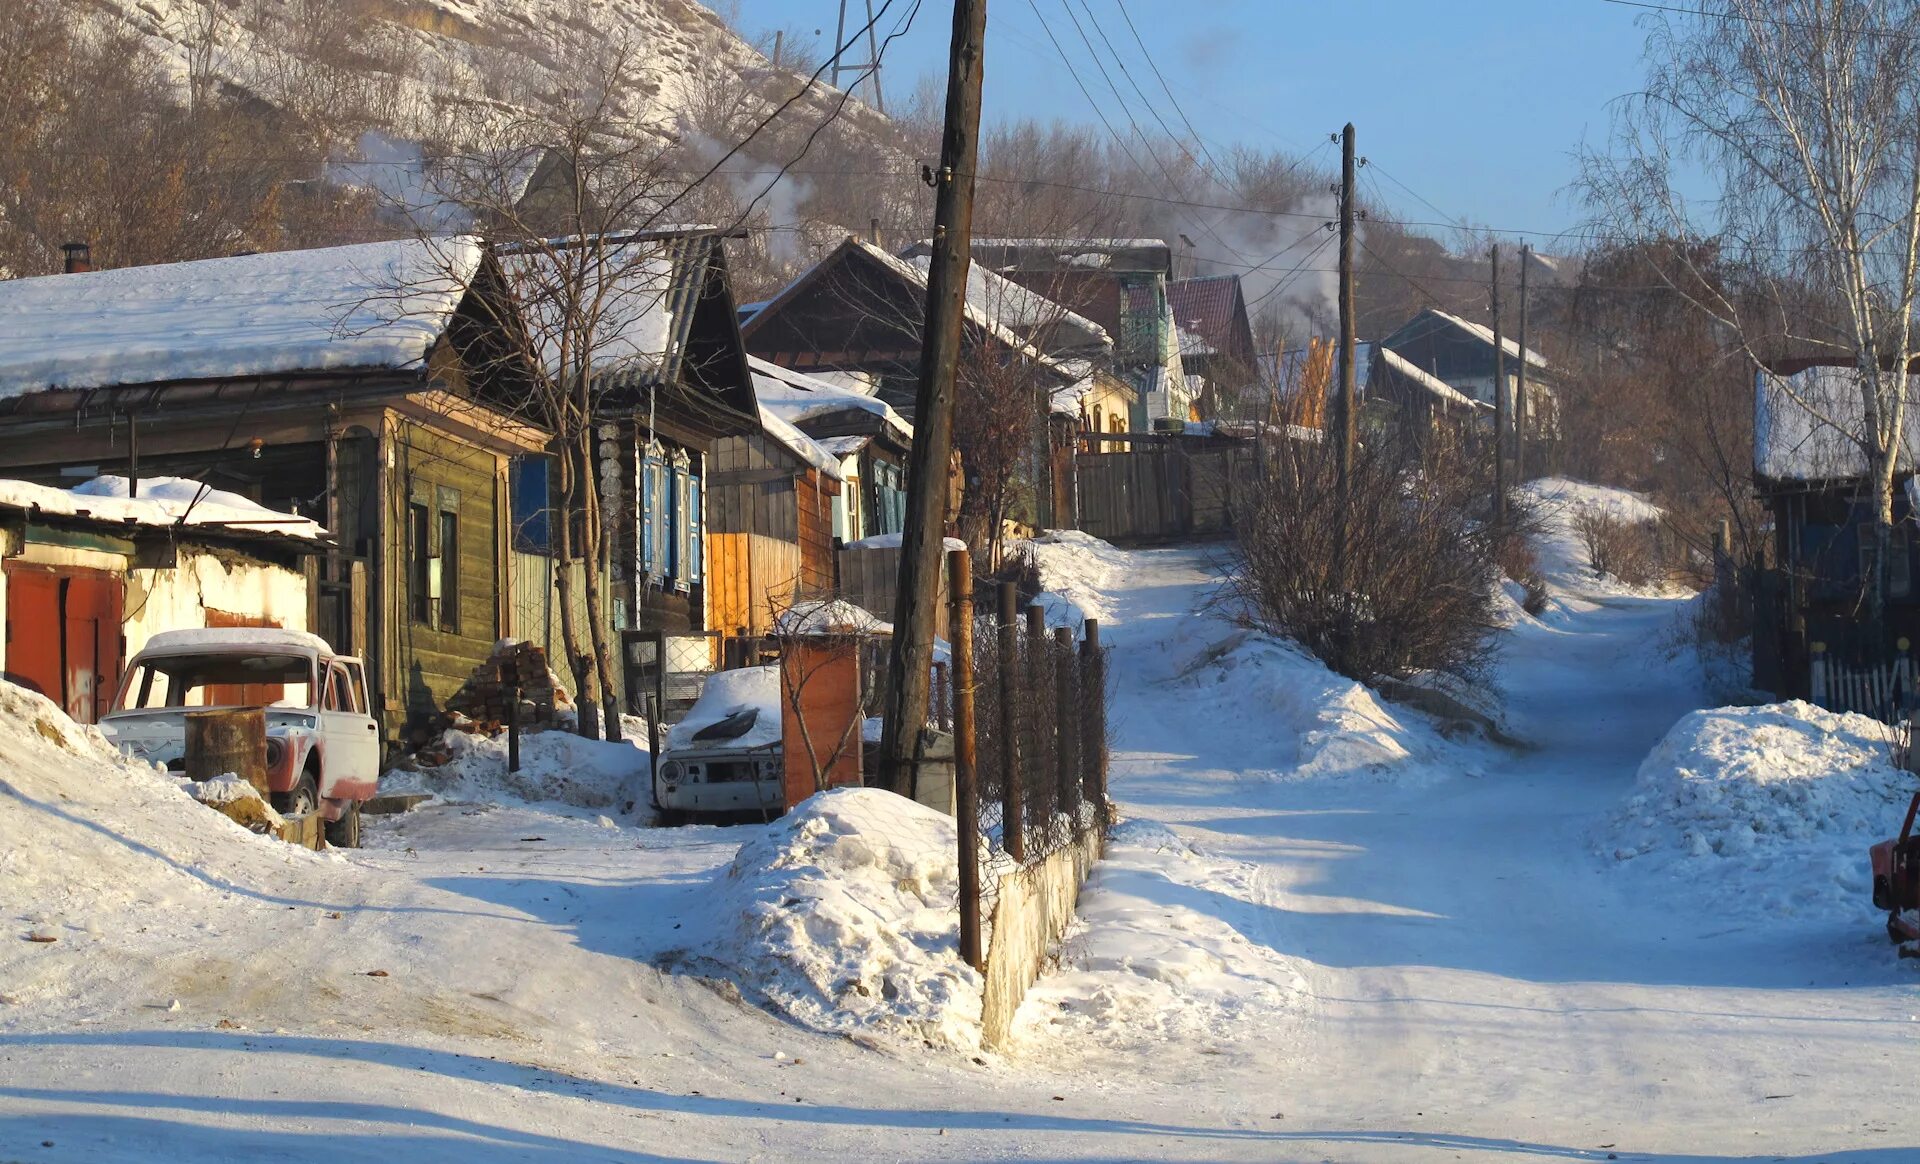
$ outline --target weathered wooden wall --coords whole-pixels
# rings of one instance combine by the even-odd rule
[[[1255,466],[1252,450],[1223,448],[1191,453],[1165,445],[1153,445],[1115,453],[1080,453],[1075,461],[1080,529],[1112,542],[1151,541],[1222,534],[1231,530],[1231,508],[1236,496],[1244,492]]]
[[[387,647],[382,681],[388,711],[409,720],[436,712],[487,655],[501,634],[506,579],[500,510],[506,490],[504,458],[418,424],[397,420],[389,435],[392,447],[382,533]],[[421,623],[415,616],[415,595],[409,570],[408,505],[418,497],[429,507],[432,536],[437,540],[440,507],[448,489],[457,495],[459,547],[434,546],[438,553],[457,553],[458,618],[453,628]],[[400,726],[390,715],[389,730]]]
[[[845,548],[840,551],[840,596],[887,621],[893,620],[898,591],[897,585],[900,553],[899,547]],[[938,573],[935,633],[942,638],[948,637],[947,585],[945,570]]]
[[[726,438],[715,443],[706,478],[708,566],[707,575],[712,627],[727,634],[764,635],[770,631],[774,612],[788,605],[796,594],[826,593],[834,584],[832,509],[840,484],[801,464],[764,433]]]

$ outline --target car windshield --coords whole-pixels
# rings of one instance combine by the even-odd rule
[[[120,710],[141,710],[186,707],[243,706],[274,706],[306,708],[312,706],[312,662],[306,655],[220,653],[158,656],[138,660],[122,691]]]

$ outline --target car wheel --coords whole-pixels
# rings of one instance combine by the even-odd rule
[[[295,788],[285,793],[270,793],[272,807],[284,817],[300,817],[314,811],[318,805],[318,774],[312,767],[307,767]]]
[[[326,842],[330,847],[343,848],[359,848],[361,841],[361,804],[357,801],[350,801],[337,821],[326,822],[325,827]]]

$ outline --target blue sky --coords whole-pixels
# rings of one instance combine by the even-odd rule
[[[1583,213],[1567,190],[1582,141],[1602,143],[1608,130],[1610,102],[1639,84],[1644,35],[1633,8],[1590,0],[1123,0],[1185,112],[1209,141],[1312,151],[1349,119],[1356,124],[1360,153],[1453,218],[1487,226],[1554,233],[1578,224]],[[1046,37],[1042,15],[1096,96],[1107,91],[1064,7],[1070,4],[1095,45],[1106,51],[1088,20],[1089,9],[1169,124],[1180,124],[1140,54],[1114,0],[990,0],[986,79],[986,116],[1059,118],[1098,123]],[[949,0],[925,0],[915,26],[886,52],[887,95],[905,97],[922,75],[943,67],[952,17]],[[775,27],[801,27],[825,52],[833,37],[838,0],[736,0],[738,19],[748,34]],[[1431,209],[1376,175],[1379,186],[1402,218],[1438,219]],[[1135,94],[1109,60],[1115,83],[1131,102]],[[912,0],[895,0],[894,14],[909,9]],[[862,0],[848,6],[864,20]]]

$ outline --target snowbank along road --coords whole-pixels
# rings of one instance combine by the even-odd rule
[[[1920,1070],[1920,995],[1854,897],[1852,835],[1833,870],[1809,858],[1823,840],[1661,843],[1664,803],[1635,777],[1664,734],[1701,702],[1693,667],[1664,649],[1682,601],[1594,583],[1549,552],[1554,604],[1539,620],[1514,612],[1497,677],[1515,750],[1456,735],[1208,612],[1213,550],[1122,551],[1069,536],[1040,548],[1049,587],[1105,622],[1116,662],[1114,791],[1123,817],[1055,971],[1032,992],[1006,1056],[899,1038],[899,1030],[965,1030],[965,1019],[833,1034],[751,1004],[770,989],[719,957],[716,886],[742,848],[794,853],[804,838],[755,828],[644,830],[554,803],[444,803],[381,827],[364,853],[318,858],[225,837],[188,804],[160,842],[143,822],[171,804],[118,805],[66,776],[99,760],[74,741],[57,747],[14,706],[0,736],[0,913],[16,931],[0,951],[0,1160],[405,1160],[948,1159],[1903,1161],[1920,1159],[1920,1128],[1901,1118]],[[952,992],[913,1005],[963,1008]]]

